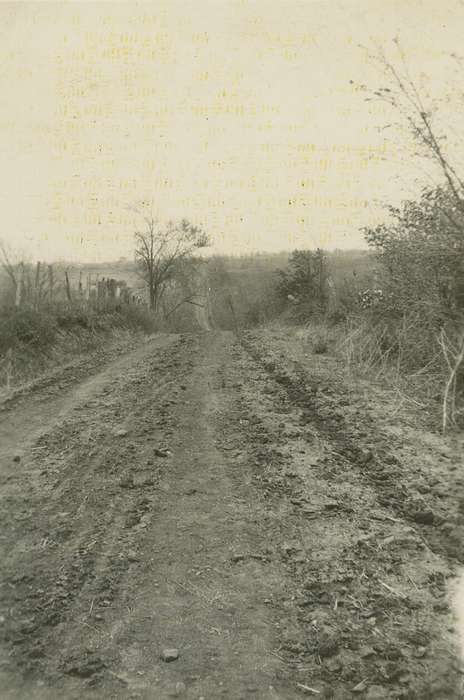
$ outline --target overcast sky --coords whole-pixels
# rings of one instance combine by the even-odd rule
[[[2,225],[0,235],[13,246],[28,251],[32,259],[108,260],[132,255],[133,215],[127,207],[139,200],[151,200],[160,220],[185,217],[203,225],[214,241],[214,251],[231,253],[315,246],[349,248],[362,246],[361,226],[380,220],[383,215],[379,202],[395,202],[416,192],[418,171],[394,129],[378,130],[392,118],[381,104],[366,103],[356,84],[381,85],[378,69],[368,60],[363,46],[383,45],[390,52],[393,38],[399,35],[413,73],[438,98],[454,78],[449,54],[460,49],[464,32],[464,6],[457,0],[327,0],[323,2],[284,0],[191,1],[146,3],[0,3],[0,144]]]

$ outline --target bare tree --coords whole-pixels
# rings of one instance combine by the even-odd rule
[[[6,244],[0,240],[0,263],[6,273],[10,279],[15,289],[17,285],[17,276],[15,266],[11,261],[11,255]]]
[[[370,58],[380,66],[388,83],[374,90],[360,84],[360,89],[367,93],[367,101],[379,100],[387,104],[401,119],[407,126],[423,156],[430,159],[438,168],[447,186],[449,194],[453,201],[453,207],[443,207],[442,213],[455,230],[459,239],[464,236],[464,224],[462,220],[464,213],[464,180],[460,173],[458,164],[454,162],[447,147],[448,135],[442,132],[436,125],[436,110],[420,89],[418,82],[412,76],[405,53],[398,38],[393,40],[397,58],[390,60],[381,46],[374,52],[368,51]],[[453,131],[450,126],[447,131]]]
[[[158,310],[161,299],[170,281],[174,279],[176,272],[180,265],[192,257],[197,250],[205,247],[210,244],[209,238],[201,228],[193,225],[188,220],[184,219],[177,223],[170,222],[165,225],[159,224],[151,212],[142,206],[134,209],[143,223],[143,227],[135,232],[135,259],[140,276],[147,283],[150,309],[154,311]]]
[[[20,264],[12,262],[13,254],[10,249],[4,241],[0,240],[0,266],[5,272],[11,283],[11,289],[15,305],[20,306],[22,301],[24,281],[24,266],[22,262]]]

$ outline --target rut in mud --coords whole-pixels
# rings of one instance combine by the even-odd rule
[[[160,335],[127,355],[63,382],[65,393],[55,395],[46,387],[5,407],[2,413],[2,561],[1,628],[3,639],[0,672],[1,698],[218,698],[296,698],[307,695],[330,698],[397,698],[447,700],[461,697],[461,673],[446,588],[456,563],[462,561],[459,505],[450,494],[426,492],[428,473],[409,469],[391,440],[381,435],[375,423],[357,410],[356,426],[350,416],[351,400],[338,385],[287,361],[262,334],[240,338],[223,331],[195,335]],[[168,663],[160,657],[165,649],[177,649],[178,658]],[[412,486],[422,479],[425,496],[418,499]]]

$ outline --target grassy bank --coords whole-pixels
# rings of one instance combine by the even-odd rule
[[[396,323],[374,320],[367,315],[353,313],[335,324],[328,318],[315,318],[303,324],[294,324],[284,315],[283,321],[268,324],[269,329],[284,327],[295,340],[305,355],[317,364],[318,357],[331,356],[349,383],[366,381],[371,385],[388,390],[395,399],[397,410],[407,404],[420,410],[425,425],[434,430],[443,430],[446,421],[445,429],[462,428],[464,421],[462,378],[459,370],[454,384],[450,384],[451,369],[445,358],[440,342],[440,332],[425,328],[423,324],[414,324],[413,319],[405,317]],[[450,404],[453,411],[451,421]]]
[[[13,391],[19,386],[32,380],[44,372],[64,364],[81,355],[131,338],[137,335],[149,334],[156,330],[154,319],[145,307],[129,305],[108,306],[100,310],[85,308],[81,305],[62,303],[40,309],[7,307],[0,312],[0,390],[3,394]]]
[[[398,215],[398,223],[365,233],[372,251],[327,252],[320,250],[296,250],[286,256],[255,256],[233,259],[216,259],[210,270],[210,285],[213,297],[213,310],[217,328],[246,328],[271,326],[276,323],[294,329],[307,339],[312,354],[333,353],[340,359],[348,376],[383,383],[396,391],[400,400],[413,402],[432,415],[434,424],[444,432],[464,427],[464,293],[461,249],[439,222],[427,237],[423,231],[425,205],[422,201],[414,205],[421,215],[410,221],[408,203]]]

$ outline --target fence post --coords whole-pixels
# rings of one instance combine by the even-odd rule
[[[48,268],[48,278],[49,292],[49,296],[50,302],[53,302],[54,290],[54,280],[53,265],[49,263]]]
[[[231,294],[229,293],[227,297],[227,302],[231,310],[234,324],[235,333],[238,337],[239,333],[239,329],[236,315],[235,308],[233,303]]]
[[[69,278],[68,272],[69,271],[65,270],[66,291],[68,301],[71,302],[71,292]]]
[[[24,263],[21,262],[19,266],[19,272],[17,280],[16,293],[15,302],[15,306],[18,307],[21,305],[23,288],[24,272]]]
[[[38,309],[40,304],[40,274],[41,264],[39,260],[36,265],[35,285],[34,294],[34,304],[36,309]]]

